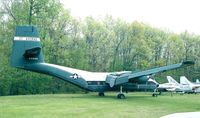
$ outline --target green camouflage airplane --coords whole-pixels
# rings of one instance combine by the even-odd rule
[[[104,96],[104,92],[107,91],[120,90],[119,95],[118,93],[117,98],[121,99],[126,97],[125,96],[122,91],[122,88],[127,91],[132,90],[137,90],[138,88],[139,87],[135,85],[142,84],[146,84],[153,74],[160,72],[164,72],[165,71],[182,67],[192,65],[195,63],[191,61],[187,61],[180,63],[170,65],[156,68],[138,72],[127,71],[115,72],[88,72],[88,71],[71,68],[57,65],[44,62],[44,59],[41,46],[39,35],[36,27],[32,26],[17,26],[16,29],[15,37],[14,37],[12,53],[11,58],[11,66],[18,68],[36,72],[54,76],[78,86],[86,90],[99,92],[99,96]],[[155,89],[156,85],[153,87],[146,87],[150,89]]]

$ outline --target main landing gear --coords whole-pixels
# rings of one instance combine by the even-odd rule
[[[117,96],[118,99],[125,99],[125,95],[123,93],[122,89],[123,89],[121,85],[120,87],[120,92]]]
[[[152,93],[152,97],[157,97],[158,96],[157,91],[158,91],[157,88],[153,90],[155,91]]]
[[[158,91],[157,87],[152,94],[152,97],[157,97],[157,96],[162,94],[162,91]]]
[[[123,89],[121,85],[120,87],[120,91],[117,96],[118,99],[125,99],[125,95],[123,93],[122,89]],[[104,91],[103,93],[102,91],[98,93],[98,96],[105,96]]]
[[[105,92],[99,92],[98,95],[101,96],[105,96],[104,93]]]

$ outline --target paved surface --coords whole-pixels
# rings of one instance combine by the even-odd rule
[[[200,112],[185,112],[181,113],[177,113],[171,114],[165,116],[159,117],[162,118],[200,118]]]

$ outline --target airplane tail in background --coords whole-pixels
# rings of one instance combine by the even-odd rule
[[[17,26],[15,36],[13,41],[13,45],[11,57],[11,66],[21,68],[25,68],[23,67],[27,64],[36,63],[40,63],[44,62],[44,58],[41,49],[41,45],[40,41],[39,34],[36,27],[32,26]]]
[[[180,79],[180,84],[187,85],[192,85],[192,84],[185,76],[181,76]]]
[[[199,79],[196,79],[196,83],[200,84],[198,83],[200,83]]]
[[[177,85],[179,85],[179,83],[170,76],[167,76],[168,83],[173,83]]]

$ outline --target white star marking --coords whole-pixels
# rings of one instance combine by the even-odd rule
[[[81,77],[76,73],[75,73],[69,77],[72,77],[70,78],[77,79]]]

